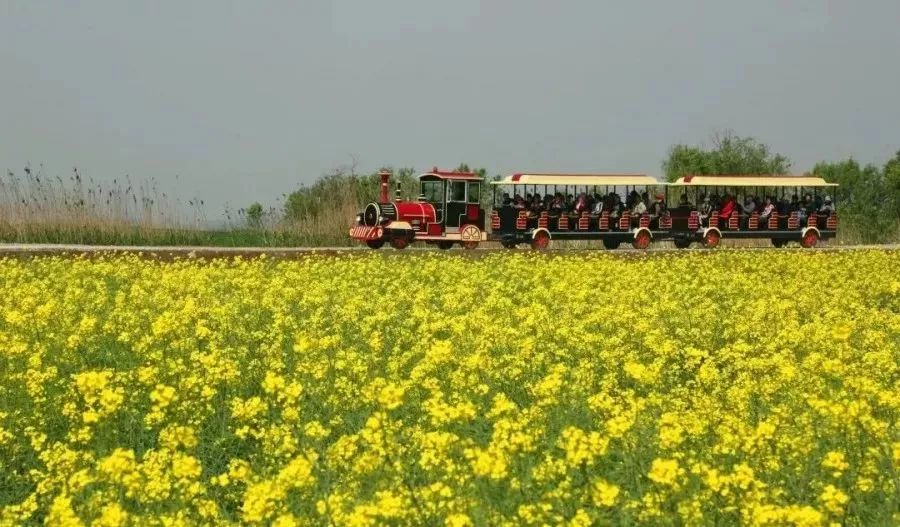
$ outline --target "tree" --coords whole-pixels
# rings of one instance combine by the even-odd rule
[[[900,222],[900,151],[897,151],[894,157],[887,162],[883,169],[883,176],[885,196],[890,213]]]
[[[790,170],[791,162],[786,156],[772,152],[768,146],[751,137],[740,137],[729,131],[714,135],[712,149],[705,149],[700,147],[681,144],[674,145],[670,148],[667,159],[661,164],[667,181],[672,182],[685,175],[766,174],[786,174]]]
[[[258,229],[262,227],[263,211],[263,206],[258,202],[253,202],[245,211],[247,221],[249,228]]]

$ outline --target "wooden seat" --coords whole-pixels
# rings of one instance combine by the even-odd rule
[[[527,226],[527,211],[521,210],[518,214],[516,221],[516,230],[525,230]]]
[[[754,230],[758,229],[759,225],[759,213],[754,211],[749,217],[748,222],[748,227],[750,230]]]
[[[650,224],[650,215],[645,213],[640,216],[639,221],[639,227],[642,228],[649,228]]]
[[[542,228],[545,229],[549,228],[549,217],[548,212],[542,211],[538,219],[538,228]]]
[[[669,230],[672,228],[672,224],[673,220],[671,214],[665,214],[659,217],[659,230]]]
[[[609,230],[609,211],[603,211],[600,216],[598,220],[598,226],[599,230],[604,231]]]
[[[590,221],[590,217],[589,212],[583,211],[578,219],[577,228],[578,230],[583,231],[589,230]]]
[[[629,211],[624,211],[621,216],[619,220],[619,230],[625,231],[630,230],[631,216]]]
[[[770,216],[768,220],[768,230],[779,230],[779,219],[778,212],[773,211]]]
[[[500,219],[499,215],[496,210],[491,210],[491,226],[492,230],[496,231],[500,229],[501,225]]]
[[[728,228],[731,230],[739,230],[739,216],[736,212],[732,212],[731,216],[728,219]]]
[[[691,211],[688,217],[688,230],[695,231],[699,229],[700,220],[700,216],[698,211]]]
[[[829,230],[836,230],[838,223],[838,219],[837,214],[833,213],[828,216],[826,220],[826,228]]]
[[[818,219],[817,215],[816,213],[812,213],[808,216],[807,221],[807,227],[813,228],[817,227]]]
[[[567,214],[561,214],[559,218],[558,225],[558,230],[569,230],[569,219]]]
[[[717,209],[716,211],[712,211],[709,218],[709,227],[713,227],[718,228],[719,226],[719,217]]]
[[[799,229],[800,225],[799,212],[794,211],[790,214],[788,218],[787,227],[790,231],[791,230]]]

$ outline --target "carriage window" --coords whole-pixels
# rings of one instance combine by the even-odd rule
[[[425,201],[434,203],[438,203],[442,202],[443,186],[443,181],[424,181],[421,186],[421,193],[424,197]]]
[[[448,201],[457,202],[465,202],[466,198],[466,181],[452,181],[449,183],[448,196]]]
[[[468,203],[480,203],[480,183],[469,183],[468,192]]]

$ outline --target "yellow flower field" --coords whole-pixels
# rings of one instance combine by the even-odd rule
[[[368,253],[343,257],[309,255],[293,262],[268,259],[163,262],[135,257],[4,259],[0,270],[0,524],[101,525],[231,524],[314,525],[695,525],[886,525],[900,522],[900,273],[900,251],[720,251],[651,255],[493,253],[489,255]]]

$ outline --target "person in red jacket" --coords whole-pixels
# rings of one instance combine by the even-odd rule
[[[736,203],[734,199],[731,195],[726,195],[725,200],[719,212],[720,220],[727,221],[735,211]]]

